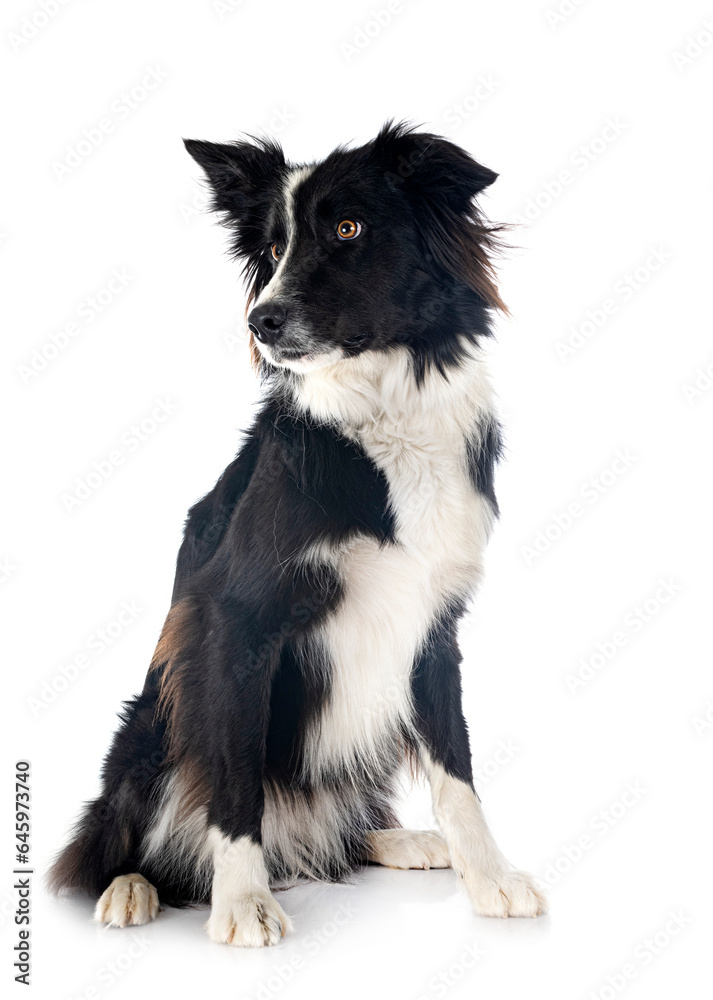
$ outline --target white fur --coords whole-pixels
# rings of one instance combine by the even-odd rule
[[[384,866],[401,869],[416,869],[447,868],[451,866],[448,848],[442,835],[434,831],[416,831],[399,828],[367,832],[367,859]]]
[[[494,519],[490,503],[473,489],[467,466],[466,442],[492,415],[490,387],[481,362],[474,355],[447,378],[431,370],[420,388],[415,383],[406,349],[386,353],[369,352],[304,375],[297,389],[298,405],[318,417],[334,421],[343,433],[359,443],[386,477],[396,525],[396,545],[382,545],[374,538],[356,537],[331,556],[345,591],[341,603],[318,631],[329,654],[330,694],[325,707],[306,733],[305,768],[314,778],[341,764],[349,769],[361,764],[378,773],[380,762],[399,732],[412,726],[411,669],[415,658],[437,616],[452,597],[469,595],[479,580],[484,549]]]
[[[271,893],[261,847],[248,837],[231,840],[223,835],[216,827],[209,829],[207,840],[213,855],[214,869],[211,914],[206,926],[212,941],[246,947],[259,947],[276,944],[291,926],[291,922]]]
[[[262,827],[263,855],[267,868],[276,883],[291,884],[303,877],[325,881],[334,867],[349,869],[349,860],[345,854],[345,840],[350,832],[363,825],[365,813],[378,799],[377,791],[370,789],[368,805],[363,791],[356,786],[346,782],[338,788],[323,786],[313,789],[309,799],[298,792],[293,793],[266,782]],[[163,791],[151,826],[142,844],[142,859],[162,874],[189,878],[197,895],[208,894],[214,873],[213,862],[214,847],[209,832],[206,806],[200,805],[189,812],[185,809],[186,787],[181,772],[170,773],[164,784]],[[389,800],[383,799],[381,806],[387,809]]]
[[[207,810],[203,807],[187,813],[183,811],[186,791],[180,771],[171,773],[165,781],[160,803],[155,813],[155,818],[143,844],[143,856],[147,859],[157,857],[169,837],[174,838],[181,854],[181,845],[185,845],[185,850],[192,851],[196,842],[203,839],[207,829]]]
[[[153,821],[142,844],[142,860],[150,862],[153,868],[166,875],[182,875],[190,879],[197,894],[207,891],[213,872],[212,849],[208,841],[207,806],[201,805],[188,812],[185,805],[188,791],[182,772],[178,770],[170,773],[164,781],[161,797],[155,812]]]
[[[149,922],[157,916],[159,909],[158,895],[155,888],[139,873],[116,877],[98,900],[96,905],[93,920],[98,923],[105,923],[111,926],[122,928],[128,925],[141,925]]]
[[[298,790],[294,792],[269,785],[265,787],[265,806],[262,824],[263,851],[268,869],[275,872],[275,880],[289,885],[303,877],[315,880],[329,880],[329,872],[338,869],[349,871],[351,864],[346,854],[346,844],[354,833],[363,828],[368,810],[378,798],[378,793],[370,788],[368,804],[364,792],[353,783],[345,782],[338,787],[324,785],[313,788],[308,798]],[[386,808],[389,803],[385,798],[380,804]]]
[[[325,367],[344,357],[343,349],[337,347],[324,352],[312,353],[307,352],[300,358],[291,360],[277,358],[269,346],[255,339],[256,344],[260,352],[272,365],[299,373],[305,373]],[[305,337],[305,344],[309,343],[308,335],[301,331]]]
[[[309,166],[294,168],[287,176],[284,186],[283,196],[288,225],[287,243],[279,260],[271,279],[255,301],[254,306],[265,304],[280,296],[282,278],[288,266],[293,246],[297,227],[294,209],[294,201],[296,189],[312,172],[315,167]]]
[[[479,800],[469,785],[451,776],[422,749],[421,758],[431,786],[434,813],[447,844],[454,869],[463,881],[476,911],[482,915],[502,917],[515,916],[533,917],[547,912],[547,901],[530,875],[516,870],[504,857],[497,846],[484,818]]]
[[[294,206],[296,189],[312,172],[314,167],[306,166],[293,169],[288,175],[285,181],[283,195],[288,224],[288,237],[286,246],[270,281],[255,301],[255,306],[262,305],[280,297],[282,290],[282,280],[288,267],[295,243],[294,239],[297,229]],[[312,371],[335,362],[343,357],[343,350],[337,347],[321,352],[310,351],[313,343],[308,331],[297,327],[293,322],[291,330],[291,342],[294,346],[304,343],[304,355],[298,359],[288,360],[281,360],[269,346],[256,338],[254,342],[262,355],[272,365],[301,373]]]

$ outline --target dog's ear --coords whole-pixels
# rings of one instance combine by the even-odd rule
[[[213,192],[212,209],[238,219],[268,196],[285,169],[285,160],[281,145],[271,140],[238,141],[230,143],[217,143],[191,139],[183,141],[186,149],[204,170]]]
[[[251,141],[238,141],[230,143],[215,143],[199,140],[184,140],[185,148],[204,170],[212,191],[211,208],[218,213],[231,233],[231,252],[234,257],[243,261],[243,274],[248,286],[248,300],[246,316],[251,303],[270,279],[272,270],[266,260],[264,227],[275,192],[287,169],[282,147],[272,140],[255,138]],[[261,358],[251,334],[250,351],[253,365],[259,369]]]
[[[395,124],[388,122],[382,129],[374,142],[375,150],[383,165],[387,182],[392,188],[401,189],[412,196],[447,204],[451,210],[461,213],[468,213],[473,198],[496,180],[498,174],[477,161],[459,146],[440,136],[416,132],[403,123]]]
[[[404,123],[387,122],[373,143],[373,151],[386,182],[392,190],[401,192],[410,205],[423,239],[427,255],[437,266],[464,283],[481,296],[488,305],[507,312],[497,290],[492,259],[501,249],[497,233],[507,227],[488,225],[474,201],[475,197],[496,180],[498,174],[477,161],[459,146],[440,136],[415,131]]]

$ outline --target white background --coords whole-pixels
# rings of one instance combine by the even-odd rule
[[[69,0],[49,19],[30,1],[3,5],[2,243],[4,506],[0,543],[5,680],[12,693],[3,785],[10,799],[14,760],[33,761],[34,996],[57,998],[152,995],[395,997],[667,997],[705,994],[710,982],[710,773],[713,683],[710,677],[710,426],[713,404],[710,323],[711,140],[709,135],[713,8],[695,0],[662,5],[606,0],[544,4],[403,0],[381,27],[372,21],[385,2],[213,3]],[[342,141],[367,141],[389,116],[414,120],[453,138],[502,175],[482,202],[493,220],[530,219],[510,236],[518,248],[501,267],[501,287],[513,318],[499,321],[492,365],[507,431],[508,457],[497,478],[503,514],[489,551],[487,579],[463,637],[465,697],[481,796],[495,834],[510,859],[550,883],[551,915],[536,921],[474,918],[451,873],[370,870],[356,886],[301,886],[280,897],[297,930],[274,949],[254,953],[211,944],[202,929],[206,912],[168,910],[141,933],[100,930],[90,923],[91,902],[46,899],[38,878],[83,801],[93,795],[120,701],[140,689],[169,601],[175,558],[187,507],[211,487],[234,453],[258,392],[242,340],[243,292],[222,231],[202,210],[198,169],[182,149],[181,136],[226,140],[244,132],[272,131],[295,161],[321,157]],[[3,980],[12,976],[12,816],[6,811],[0,893]],[[66,498],[118,449],[120,465],[70,511]],[[426,791],[419,788],[403,806],[406,823],[432,824]],[[149,417],[160,399],[174,411],[139,442],[131,428]],[[115,268],[126,284],[91,318],[88,301],[108,286]],[[81,141],[107,118],[111,129],[96,148]],[[573,692],[571,679],[594,657],[588,679]],[[153,69],[152,87],[123,101]],[[62,329],[74,321],[77,333],[60,349]],[[79,164],[61,170],[81,142]]]

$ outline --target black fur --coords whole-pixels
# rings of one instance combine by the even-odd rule
[[[422,651],[413,667],[412,683],[418,728],[433,758],[443,766],[448,773],[472,785],[472,770],[467,727],[461,705],[460,661],[461,656],[457,641],[456,623],[465,610],[461,602],[453,602],[446,612],[433,624]]]
[[[499,512],[494,485],[494,475],[496,464],[501,458],[503,449],[502,434],[500,428],[496,423],[490,422],[478,428],[478,434],[473,436],[467,443],[467,450],[471,479],[476,490],[488,498],[496,514]]]
[[[302,768],[304,728],[330,695],[328,662],[310,636],[343,597],[343,585],[328,562],[304,564],[296,558],[311,547],[367,536],[386,546],[396,544],[394,514],[385,477],[361,447],[332,424],[298,414],[289,392],[295,378],[261,360],[268,387],[265,402],[240,451],[211,492],[191,508],[178,558],[171,609],[142,693],[126,706],[104,765],[102,796],[89,806],[51,872],[51,886],[100,894],[115,875],[139,871],[157,886],[162,900],[178,904],[206,899],[206,890],[178,865],[143,861],[140,847],[157,809],[165,778],[182,766],[193,776],[195,804],[207,808],[209,822],[231,838],[247,835],[260,844],[265,790],[273,787],[309,798],[315,793]],[[295,211],[302,223],[281,293],[288,306],[278,352],[308,336],[309,350],[339,348],[348,356],[406,346],[417,382],[433,367],[446,374],[461,362],[464,344],[490,335],[489,309],[502,307],[489,267],[496,237],[471,200],[497,176],[446,139],[387,124],[374,141],[357,149],[337,149],[297,188]],[[185,145],[209,176],[216,208],[232,231],[232,252],[244,262],[252,299],[268,285],[277,266],[269,247],[285,242],[287,222],[280,193],[291,167],[273,141],[254,140],[225,144],[190,141]],[[459,662],[455,626],[463,606],[457,601],[434,625],[412,671],[418,730],[434,756],[451,774],[472,784],[467,732],[461,709]],[[325,877],[342,878],[364,858],[364,831],[397,825],[387,804],[406,739],[398,732],[379,772],[334,773],[324,779],[337,792],[348,780],[361,804],[344,829],[346,863],[324,872]],[[501,447],[495,424],[468,447],[473,487],[496,507],[492,473]],[[333,232],[335,218],[364,219],[363,234],[352,243],[340,243]],[[278,858],[270,871],[276,880],[282,875]]]
[[[451,143],[435,135],[415,133],[403,126],[386,125],[374,141],[356,149],[337,149],[298,187],[295,209],[298,218],[308,220],[292,253],[281,299],[291,303],[280,347],[288,353],[294,345],[289,331],[308,326],[314,347],[344,346],[350,354],[404,344],[411,350],[417,375],[432,364],[443,370],[462,359],[460,337],[470,341],[490,334],[487,307],[504,308],[492,279],[490,256],[497,251],[497,227],[488,226],[472,199],[498,176]],[[251,297],[259,296],[272,277],[277,265],[268,248],[285,243],[287,222],[283,203],[276,196],[288,170],[280,149],[271,141],[214,144],[187,140],[186,147],[206,171],[213,189],[213,205],[232,232],[232,253],[245,261],[245,273],[252,286]],[[358,240],[341,242],[335,234],[334,219],[353,218],[364,220],[364,231]]]

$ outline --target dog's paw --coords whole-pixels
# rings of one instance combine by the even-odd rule
[[[467,889],[475,910],[479,915],[495,917],[534,917],[547,912],[548,906],[546,898],[529,874],[514,870],[504,870],[491,874],[478,873],[477,876],[465,878]]]
[[[242,947],[262,947],[276,944],[287,931],[292,929],[291,921],[269,891],[253,891],[235,898],[214,902],[206,928],[211,939],[217,943],[224,943]]]
[[[138,925],[145,924],[155,918],[159,910],[159,902],[156,889],[139,873],[116,877],[97,902],[94,914],[95,922],[123,928],[128,925]]]
[[[450,857],[446,843],[441,834],[431,831],[418,831],[402,829],[388,829],[390,830],[372,831],[367,832],[367,855],[369,860],[388,867],[400,869],[416,869],[447,868],[451,866]]]

